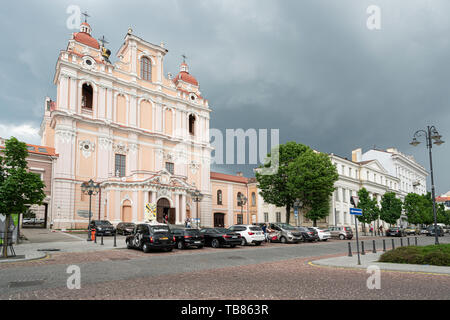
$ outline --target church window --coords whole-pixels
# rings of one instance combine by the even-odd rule
[[[218,205],[222,205],[222,190],[218,190],[217,193],[217,203]]]
[[[195,117],[194,115],[190,115],[189,118],[189,133],[192,135],[196,134],[195,133],[194,129],[195,127]]]
[[[115,157],[115,173],[116,177],[125,177],[126,161],[126,156],[121,154],[116,154]]]
[[[92,110],[93,94],[93,89],[91,85],[87,84],[83,84],[82,89],[82,108]]]
[[[141,60],[141,78],[144,80],[151,81],[151,61],[150,59],[146,57],[142,57]]]

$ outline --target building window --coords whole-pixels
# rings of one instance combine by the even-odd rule
[[[281,212],[276,212],[276,222],[279,223],[281,222]]]
[[[145,57],[144,57],[142,58],[141,59],[141,77],[142,79],[147,81],[151,81],[151,61],[149,58]]]
[[[269,216],[268,212],[264,212],[264,222],[269,222]]]
[[[115,175],[118,177],[123,177],[125,176],[126,164],[126,156],[121,154],[116,154],[115,157]]]
[[[336,201],[340,201],[339,192],[339,188],[337,188],[336,187],[335,194]]]
[[[217,192],[217,203],[218,205],[222,205],[222,192],[223,191],[219,190]]]
[[[189,115],[189,132],[191,135],[195,135],[195,116],[193,115]]]
[[[256,195],[254,191],[251,196],[252,196],[252,206],[256,206]]]
[[[93,96],[93,89],[91,85],[85,83],[82,87],[82,108],[90,110],[92,110]]]
[[[173,175],[174,173],[174,163],[168,162],[166,162],[165,165],[166,169],[169,173]]]

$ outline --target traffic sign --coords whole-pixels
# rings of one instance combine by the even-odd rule
[[[295,208],[294,211],[294,215],[296,219],[298,216],[298,209]]]
[[[362,215],[363,211],[362,213],[362,209],[354,208],[350,208],[350,214],[355,215]]]

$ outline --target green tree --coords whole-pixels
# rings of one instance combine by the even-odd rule
[[[25,143],[19,141],[13,137],[5,141],[5,148],[0,151],[0,213],[6,216],[5,225],[6,230],[10,224],[11,214],[20,214],[26,212],[31,205],[37,204],[41,204],[46,195],[43,190],[45,186],[39,175],[28,171],[27,162],[28,151]],[[5,232],[3,240],[3,257],[7,257],[7,248],[6,244],[8,243],[7,232]]]
[[[336,168],[331,161],[327,154],[315,152],[311,148],[304,152],[294,161],[289,164],[288,169],[288,174],[290,178],[287,183],[290,194],[294,195],[294,198],[298,198],[303,203],[302,208],[309,209],[305,216],[309,219],[313,221],[313,225],[316,226],[318,220],[322,219],[329,215],[330,198],[334,190],[334,184],[339,178]]]
[[[424,196],[414,193],[408,193],[404,199],[403,208],[410,224],[418,225],[419,224],[423,224],[424,201]]]
[[[290,216],[290,211],[296,199],[296,196],[288,186],[288,181],[293,177],[288,174],[289,164],[293,162],[302,154],[306,151],[311,149],[307,146],[293,142],[287,142],[286,144],[278,146],[278,167],[273,174],[263,174],[260,170],[256,170],[255,176],[257,180],[261,195],[266,203],[274,204],[279,207],[286,207],[286,220],[289,224]],[[271,163],[276,156],[272,157],[271,153],[267,155],[269,160],[259,168],[270,168],[277,165],[277,164]]]
[[[384,221],[390,224],[395,224],[400,217],[402,212],[402,202],[400,199],[396,198],[396,194],[393,192],[387,192],[382,196],[380,212],[380,218]]]
[[[357,208],[362,209],[363,214],[357,217],[358,221],[363,222],[363,229],[365,229],[365,224],[369,224],[373,221],[377,220],[379,216],[379,210],[378,205],[376,199],[371,199],[368,192],[365,188],[361,188],[358,192],[359,201]]]

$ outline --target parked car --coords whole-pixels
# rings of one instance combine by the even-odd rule
[[[444,231],[442,227],[441,226],[437,226],[437,230],[433,224],[432,226],[429,226],[427,230],[428,230],[427,236],[435,236],[435,231],[436,229],[437,231],[437,234],[439,237],[444,236]]]
[[[351,227],[349,226],[333,226],[329,227],[329,230],[332,238],[337,238],[341,240],[349,239],[349,240],[353,238],[353,232]]]
[[[211,246],[214,248],[218,248],[224,246],[229,246],[233,248],[241,244],[241,236],[237,233],[224,228],[204,228],[199,231],[204,235],[205,245]]]
[[[263,231],[260,227],[253,225],[234,225],[229,228],[228,229],[233,232],[235,232],[241,235],[241,244],[242,246],[253,243],[258,246],[259,244],[260,246],[263,241],[264,243],[265,237]]]
[[[317,227],[311,227],[317,231],[318,235],[320,241],[326,241],[331,238],[331,234],[329,230],[327,229],[321,229]]]
[[[175,238],[176,245],[177,249],[184,249],[190,247],[195,247],[200,249],[204,247],[205,242],[204,237],[198,229],[184,228],[178,229],[171,229],[172,233]]]
[[[422,227],[420,231],[420,234],[426,234],[424,235],[428,234],[428,228],[426,227]]]
[[[410,228],[405,228],[404,231],[406,235],[416,235],[420,234],[420,230],[418,228],[408,227]]]
[[[289,224],[285,223],[270,223],[270,229],[279,234],[278,237],[280,239],[276,240],[282,243],[297,243],[303,240],[303,238],[301,232],[295,227]],[[271,238],[271,242],[274,241]]]
[[[125,222],[121,222],[116,226],[116,230],[117,234],[126,235],[132,234],[133,231],[136,225],[133,223]]]
[[[158,249],[166,251],[172,251],[175,245],[175,239],[167,225],[162,224],[158,225],[144,223],[144,224],[137,224],[132,234],[126,237],[126,242],[127,248],[132,249],[138,249],[142,250],[146,253],[153,249]]]
[[[107,220],[92,220],[90,226],[91,230],[95,229],[96,233],[97,236],[102,235],[114,235],[116,230],[115,229],[113,225]]]
[[[300,226],[296,229],[301,233],[302,239],[305,243],[307,241],[312,242],[316,241],[318,238],[317,234],[313,231],[315,230],[310,230],[309,228]]]
[[[405,230],[399,227],[392,227],[386,230],[386,236],[402,237],[406,235],[406,234]]]

